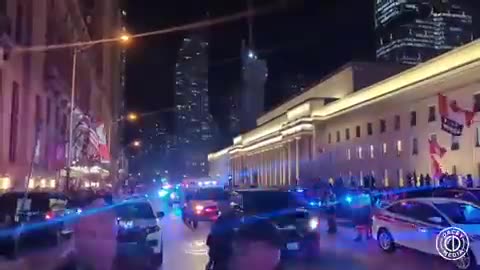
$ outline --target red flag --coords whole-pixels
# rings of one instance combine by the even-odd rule
[[[430,155],[435,155],[435,154],[440,156],[441,159],[445,154],[447,152],[446,148],[442,147],[437,141],[438,140],[428,139],[429,143]]]
[[[443,174],[443,170],[441,165],[437,159],[432,155],[430,155],[432,163],[432,174],[434,177],[438,177],[442,175]]]

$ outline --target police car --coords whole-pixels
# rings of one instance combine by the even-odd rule
[[[136,256],[145,258],[145,262],[151,266],[157,267],[161,265],[163,261],[163,241],[162,226],[160,220],[165,216],[164,212],[155,212],[150,202],[144,198],[127,200],[116,207],[117,215],[117,221],[119,229],[117,237],[118,244],[117,249],[119,257],[129,257]]]
[[[378,242],[380,248],[386,252],[393,252],[396,247],[400,246],[412,249],[429,254],[440,256],[437,243],[437,237],[443,229],[453,227],[461,229],[468,235],[469,243],[469,249],[466,255],[459,259],[455,260],[451,260],[458,269],[476,269],[480,258],[480,208],[473,203],[463,200],[447,198],[413,198],[409,199],[400,200],[377,212],[373,217],[373,224],[372,228],[374,237]]]

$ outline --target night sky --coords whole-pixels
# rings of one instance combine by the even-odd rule
[[[260,53],[260,57],[267,60],[269,72],[266,93],[267,107],[272,107],[286,98],[277,90],[280,79],[289,74],[304,74],[312,84],[350,60],[374,60],[375,40],[373,29],[373,0],[255,0],[255,6],[275,4],[276,9],[270,13],[255,18],[254,35],[256,48]],[[141,111],[150,111],[173,106],[174,70],[177,53],[181,38],[185,33],[178,33],[133,40],[128,50],[127,79],[127,103],[130,110]],[[172,26],[201,20],[208,13],[212,17],[232,14],[246,9],[245,0],[205,0],[201,1],[185,0],[166,1],[150,0],[129,0],[127,6],[127,21],[130,32],[135,33],[166,28]],[[247,28],[245,20],[232,23],[227,23],[210,28],[210,49],[209,90],[211,98],[211,110],[220,127],[224,129],[226,122],[225,117],[226,97],[240,79],[240,48],[241,40],[246,38]],[[229,141],[228,134],[223,134]]]

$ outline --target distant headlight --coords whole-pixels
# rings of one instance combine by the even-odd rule
[[[195,210],[200,211],[201,211],[205,208],[201,205],[196,205],[195,208]]]
[[[159,197],[165,197],[168,193],[168,192],[164,190],[160,190],[158,193]]]
[[[311,218],[308,223],[309,228],[310,230],[314,230],[318,228],[319,224],[319,222],[318,218]]]
[[[170,199],[173,199],[171,200],[176,199],[176,193],[171,193],[170,195]]]

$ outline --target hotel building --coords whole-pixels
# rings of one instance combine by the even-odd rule
[[[477,107],[480,96],[480,42],[476,41],[392,76],[369,84],[367,78],[371,77],[373,82],[378,74],[386,69],[376,64],[366,65],[360,68],[355,64],[346,66],[314,87],[258,118],[256,128],[235,138],[232,145],[228,148],[209,155],[210,168],[219,168],[214,164],[223,161],[227,155],[230,161],[228,168],[235,184],[257,184],[261,186],[307,185],[314,179],[329,179],[341,176],[358,181],[365,175],[375,175],[377,186],[397,187],[405,185],[405,179],[408,173],[416,172],[417,176],[432,174],[432,161],[430,156],[429,139],[436,138],[437,142],[447,150],[446,154],[438,160],[444,170],[461,175],[471,174],[477,179],[480,175],[480,123],[476,121],[469,127],[465,127],[461,136],[453,137],[441,129],[441,118],[438,111],[438,93],[456,101],[460,107],[472,110]]]

